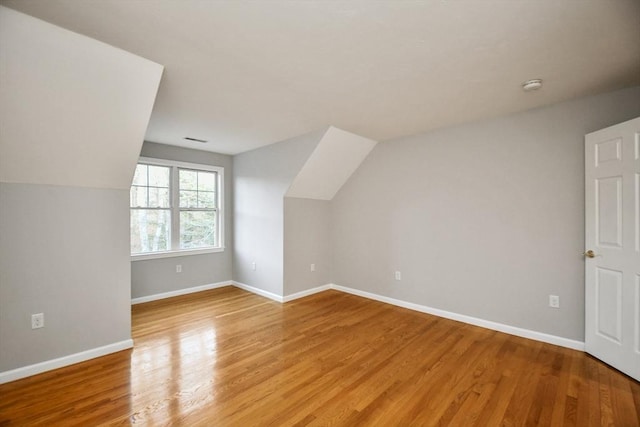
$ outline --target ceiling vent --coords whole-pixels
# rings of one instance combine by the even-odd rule
[[[205,140],[191,137],[185,137],[182,139],[189,141],[201,143],[206,143],[209,141]]]

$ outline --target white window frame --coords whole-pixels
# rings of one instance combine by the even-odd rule
[[[141,253],[137,254],[131,254],[131,261],[139,261],[153,259],[185,256],[221,252],[225,251],[224,226],[224,168],[222,167],[200,164],[175,161],[170,160],[140,157],[135,165],[142,164],[170,167],[170,204],[171,226],[171,249],[167,251]],[[217,218],[218,246],[194,249],[179,249],[179,235],[180,231],[179,226],[180,209],[179,202],[179,179],[178,170],[179,168],[217,173],[217,210],[218,214]]]

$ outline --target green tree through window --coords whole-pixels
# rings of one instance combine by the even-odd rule
[[[179,169],[180,240],[180,249],[186,249],[197,248],[205,246],[214,246],[216,239],[216,181],[217,183],[216,172],[211,172],[183,169]]]
[[[150,159],[146,159],[137,165],[130,192],[131,253],[135,255],[190,250],[218,248],[222,247],[221,195],[223,168]]]

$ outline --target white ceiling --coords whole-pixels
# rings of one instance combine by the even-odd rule
[[[513,112],[640,83],[640,0],[576,0],[326,1],[82,0],[1,0],[2,4],[166,65],[146,140],[232,154],[333,125],[374,140],[385,140],[471,120]],[[520,83],[531,78],[544,78],[543,90],[524,94]],[[182,141],[187,136],[209,140],[208,145]]]

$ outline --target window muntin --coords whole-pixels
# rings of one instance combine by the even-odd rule
[[[222,192],[223,168],[161,160],[141,158],[134,175],[130,193],[131,227],[131,253],[135,256],[169,255],[174,252],[223,249]]]
[[[216,218],[217,208],[216,204],[217,182],[217,172],[178,168],[179,180],[180,234],[180,249],[191,249],[214,246],[216,241]]]
[[[130,193],[130,205],[131,253],[142,253],[166,251],[171,249],[170,194],[170,167],[142,164],[137,164]]]

